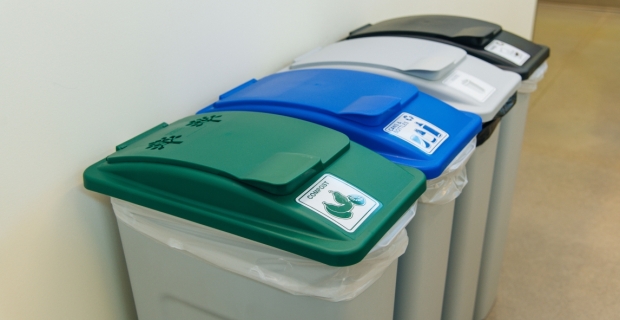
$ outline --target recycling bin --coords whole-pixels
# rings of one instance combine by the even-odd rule
[[[268,112],[307,120],[342,132],[355,141],[377,152],[393,162],[403,166],[420,169],[428,179],[426,192],[422,195],[416,215],[407,227],[410,240],[407,252],[398,259],[397,299],[403,300],[396,312],[410,319],[438,319],[441,314],[448,260],[455,200],[467,182],[465,166],[475,149],[475,136],[481,129],[481,118],[475,114],[462,112],[422,92],[411,84],[383,76],[354,71],[330,69],[309,69],[274,74],[257,81],[252,80],[222,95],[220,100],[200,111],[206,115],[223,110]]]
[[[532,42],[507,31],[497,24],[465,17],[438,15],[423,15],[392,19],[372,25],[367,25],[351,33],[349,38],[376,36],[401,36],[427,39],[452,45],[466,50],[468,54],[475,56],[502,69],[518,73],[523,81],[518,91],[517,102],[512,111],[503,119],[497,153],[495,170],[480,271],[474,319],[479,320],[486,318],[495,300],[501,268],[517,172],[529,101],[530,93],[536,90],[537,83],[543,78],[547,68],[546,61],[550,53],[549,48]]]
[[[415,202],[425,191],[425,178],[422,172],[413,168],[399,166],[334,130],[298,119],[265,113],[228,111],[188,117],[168,125],[162,124],[118,146],[116,152],[91,166],[84,172],[84,184],[87,189],[111,196],[118,223],[139,319],[392,319],[397,264],[396,260],[405,250],[408,242],[404,227],[415,214]]]
[[[469,183],[455,203],[453,228],[442,315],[442,319],[471,319],[473,313],[490,198],[499,136],[500,122],[516,103],[516,92],[521,79],[516,73],[502,70],[486,62],[467,54],[465,50],[445,44],[422,39],[384,36],[359,38],[338,42],[310,52],[296,59],[290,67],[291,70],[310,68],[336,68],[363,71],[387,76],[414,84],[422,91],[435,97],[460,110],[476,113],[483,119],[483,128],[477,137],[477,149],[467,165]],[[397,315],[400,307],[397,296]]]

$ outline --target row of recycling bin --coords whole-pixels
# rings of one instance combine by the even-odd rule
[[[218,101],[191,116],[170,124],[163,123],[116,147],[116,152],[88,168],[84,174],[85,188],[111,196],[118,222],[139,319],[484,319],[495,299],[529,97],[544,74],[549,49],[516,36],[491,23],[455,16],[417,16],[389,20],[353,31],[347,39],[307,53],[279,73],[245,83],[221,95]]]

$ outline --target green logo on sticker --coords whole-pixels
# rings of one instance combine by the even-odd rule
[[[339,205],[331,204],[324,201],[322,202],[327,212],[339,218],[348,219],[352,217],[352,211],[355,205],[363,206],[365,204],[365,200],[362,196],[358,195],[350,195],[346,197],[339,192],[330,190],[329,192],[333,194],[334,199]]]

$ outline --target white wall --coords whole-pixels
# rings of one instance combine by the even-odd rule
[[[363,24],[398,16],[427,13],[461,14],[501,23],[507,29],[527,37],[532,34],[535,0],[499,2],[495,0],[426,0],[389,1],[373,0],[266,0],[260,1],[166,0],[100,1],[86,0],[30,1],[2,0],[0,8],[0,319],[135,319],[135,313],[115,220],[107,197],[83,190],[81,174],[87,166],[111,153],[115,145],[163,121],[169,122],[192,113],[211,102],[221,93],[253,77],[262,77],[284,66],[295,57],[314,47],[336,41]]]

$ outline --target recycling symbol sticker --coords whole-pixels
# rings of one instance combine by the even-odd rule
[[[380,202],[348,183],[330,174],[325,174],[295,199],[299,203],[324,217],[348,232],[354,232],[372,213],[376,211],[382,206]]]
[[[408,113],[403,112],[389,124],[384,129],[384,131],[401,139],[419,149],[427,154],[433,154],[449,136],[449,134],[433,124],[425,120]]]

